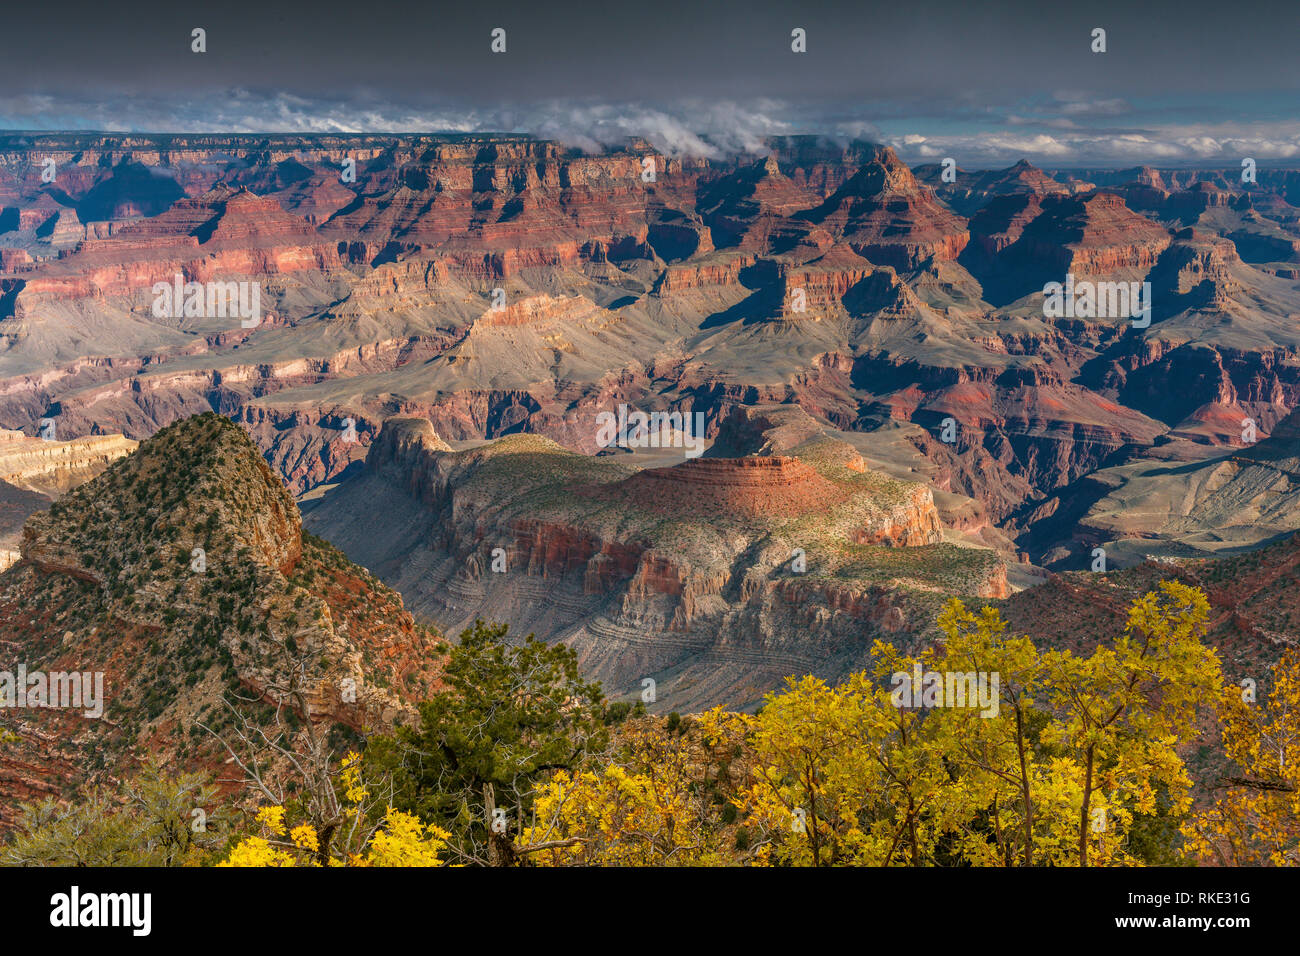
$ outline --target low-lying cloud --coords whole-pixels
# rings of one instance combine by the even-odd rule
[[[764,140],[775,135],[816,133],[838,140],[864,139],[888,143],[909,163],[953,157],[965,167],[1005,165],[1022,158],[1057,165],[1236,163],[1246,155],[1262,162],[1300,157],[1300,121],[1223,119],[1198,123],[1140,122],[1143,115],[1123,99],[1090,96],[1086,91],[1055,92],[1034,103],[1007,104],[1005,108],[963,100],[956,104],[884,104],[802,103],[768,98],[743,101],[700,98],[662,104],[560,100],[486,107],[455,104],[406,105],[363,94],[348,100],[236,89],[216,95],[106,97],[98,100],[38,94],[0,95],[0,128],[31,130],[94,130],[140,132],[314,133],[499,132],[535,135],[591,153],[639,137],[668,155],[710,157],[765,153]]]

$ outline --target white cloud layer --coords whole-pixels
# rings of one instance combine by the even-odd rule
[[[30,94],[0,94],[0,128],[31,130],[100,130],[146,132],[316,133],[459,132],[514,132],[552,139],[589,152],[639,136],[667,154],[714,157],[737,153],[762,153],[766,136],[814,132],[844,141],[856,138],[887,142],[911,163],[951,156],[967,167],[1007,165],[1021,158],[1055,165],[1236,162],[1247,156],[1263,161],[1300,157],[1300,120],[1105,125],[1136,114],[1127,102],[1074,91],[1050,93],[1042,102],[1004,111],[987,106],[963,115],[936,114],[913,124],[892,112],[889,121],[853,118],[854,109],[843,104],[819,106],[764,99],[743,102],[697,99],[665,105],[559,101],[494,107],[414,106],[386,103],[375,97],[347,101],[235,90],[208,97],[111,97],[77,100]]]

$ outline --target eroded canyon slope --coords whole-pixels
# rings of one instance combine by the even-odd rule
[[[0,575],[0,648],[11,680],[21,665],[27,674],[97,674],[94,706],[48,708],[34,705],[26,686],[27,706],[5,707],[3,729],[16,736],[0,747],[0,830],[11,821],[18,802],[120,777],[147,755],[171,766],[222,767],[227,755],[213,733],[237,745],[233,704],[252,727],[271,726],[274,705],[303,711],[297,716],[356,729],[392,726],[437,686],[440,661],[436,635],[414,622],[397,595],[325,542],[303,533],[297,506],[239,426],[211,412],[165,427],[128,456],[26,521],[18,563]]]
[[[914,594],[945,575],[943,555],[978,566],[994,553],[1012,590],[1044,579],[1043,569],[1086,568],[1103,546],[1113,568],[1160,556],[1251,549],[1300,528],[1300,512],[1289,506],[1288,421],[1300,394],[1300,171],[1262,167],[1254,184],[1232,170],[1159,169],[1044,171],[1022,162],[1003,170],[908,169],[888,147],[795,136],[768,140],[766,154],[710,159],[664,156],[639,141],[591,156],[523,136],[133,136],[15,133],[0,139],[0,426],[27,431],[53,417],[61,438],[120,433],[136,441],[194,413],[213,409],[240,422],[294,494],[325,492],[319,514],[347,550],[401,589],[420,613],[451,627],[479,613],[517,616],[521,628],[571,640],[617,684],[678,665],[602,662],[600,641],[571,629],[622,622],[608,649],[698,626],[705,580],[729,581],[723,630],[780,654],[759,591],[745,591],[746,573],[768,574],[785,538],[733,514],[743,473],[754,500],[823,475],[814,452],[755,447],[733,437],[741,423],[796,408],[821,438],[861,460],[857,481],[900,482],[929,492],[942,541],[885,546]],[[464,565],[495,534],[528,566],[517,524],[560,525],[592,547],[670,544],[682,597],[655,592],[638,556],[626,578],[584,572],[564,615],[522,592],[507,600]],[[702,414],[711,453],[686,464],[599,453],[599,417],[620,407]],[[1126,316],[1045,316],[1043,286],[1069,275],[1083,281],[1150,283],[1151,324],[1139,328]],[[262,314],[251,325],[203,311],[156,314],[154,283],[257,282]],[[417,458],[434,478],[404,486],[406,524],[428,531],[422,542],[394,524],[392,549],[365,548],[363,523],[393,523],[355,489],[383,481],[382,494]],[[653,535],[645,502],[681,500],[685,521],[693,500],[716,515],[707,547]],[[559,469],[554,488],[510,473],[524,460]],[[802,485],[827,527],[839,528],[835,500]],[[419,418],[448,449],[430,450],[410,435]],[[482,528],[439,511],[468,500]],[[558,507],[581,478],[586,513]],[[931,593],[980,593],[979,574]],[[795,462],[736,467],[716,462],[755,456]],[[407,547],[428,565],[408,570],[397,557]],[[355,536],[333,502],[349,497]],[[45,159],[56,162],[55,182],[41,182]],[[534,575],[541,595],[558,572]]]
[[[946,543],[931,489],[872,471],[850,445],[829,437],[797,406],[736,409],[722,424],[710,454],[659,466],[573,452],[540,435],[514,435],[455,452],[424,418],[389,418],[362,467],[306,511],[305,523],[401,591],[412,609],[455,630],[482,616],[568,643],[612,696],[639,696],[646,679],[654,681],[659,709],[695,710],[717,702],[748,707],[789,674],[814,673],[835,680],[864,665],[875,638],[910,643],[931,631],[934,617],[947,595],[1003,597],[1008,593],[1005,564],[995,550]]]
[[[1068,572],[1053,576],[1040,587],[1026,589],[997,604],[1014,633],[1027,633],[1048,646],[1087,650],[1124,631],[1132,601],[1157,587],[1162,580],[1178,580],[1204,590],[1210,602],[1210,615],[1207,642],[1215,647],[1230,683],[1249,678],[1260,682],[1284,650],[1295,647],[1300,629],[1300,537],[1293,534],[1252,551],[1210,559],[1160,557],[1110,573]]]

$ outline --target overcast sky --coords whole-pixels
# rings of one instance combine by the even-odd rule
[[[774,3],[721,0],[492,3],[230,0],[218,3],[19,4],[0,11],[0,128],[159,131],[427,131],[507,130],[549,136],[586,148],[640,134],[665,151],[702,153],[759,147],[761,136],[782,132],[816,132],[889,141],[912,163],[952,155],[967,167],[1026,158],[1053,166],[1287,159],[1300,156],[1300,2],[1196,2],[982,3],[975,0],[916,0]],[[205,28],[207,53],[191,53],[191,29]],[[807,53],[791,52],[791,29],[806,30]],[[506,53],[491,53],[491,30],[506,30]],[[1107,52],[1093,54],[1091,33],[1105,28]]]

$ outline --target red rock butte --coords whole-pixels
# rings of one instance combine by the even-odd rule
[[[652,509],[734,515],[738,517],[792,517],[825,507],[848,497],[848,492],[824,478],[814,468],[796,458],[782,456],[753,457],[727,459],[705,458],[692,459],[671,467],[647,469],[618,484],[618,494],[628,496],[640,506]]]

